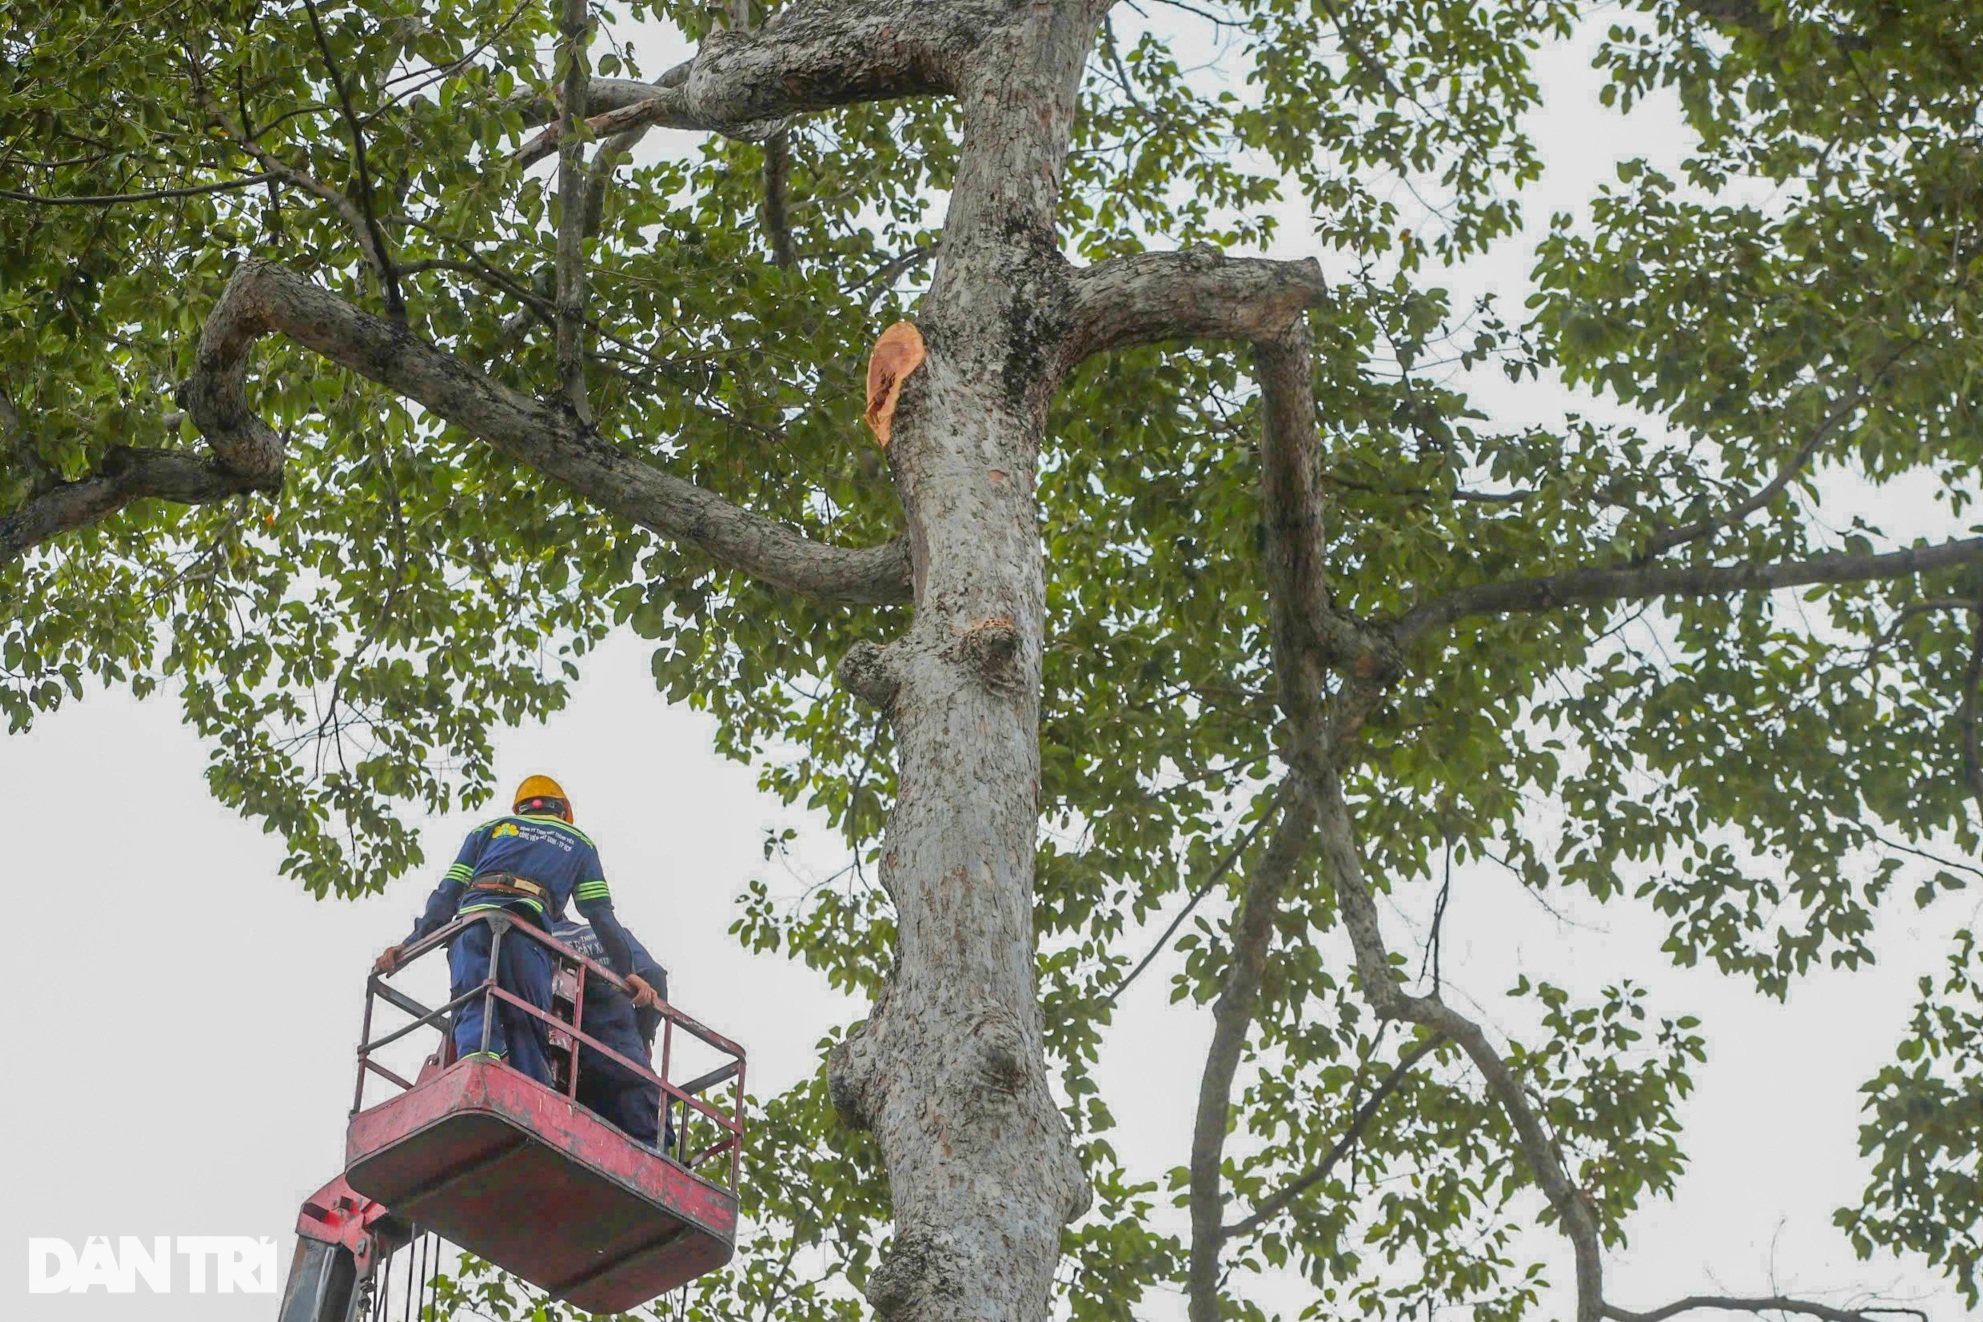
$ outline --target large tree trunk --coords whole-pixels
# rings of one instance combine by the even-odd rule
[[[1094,25],[1080,5],[1054,4],[1025,11],[974,51],[964,81],[965,144],[932,290],[917,314],[929,359],[905,381],[888,452],[910,529],[916,612],[909,634],[887,647],[850,655],[842,676],[888,709],[898,744],[899,785],[879,874],[899,913],[897,963],[871,1018],[831,1063],[835,1103],[877,1135],[894,1198],[895,1247],[869,1283],[868,1297],[886,1322],[1015,1322],[1046,1317],[1062,1226],[1085,1209],[1090,1192],[1048,1083],[1037,989],[1032,909],[1040,766],[1038,734],[1045,595],[1033,476],[1070,299],[1068,272],[1053,238],[1053,213],[1078,81]]]

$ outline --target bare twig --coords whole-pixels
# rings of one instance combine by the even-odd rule
[[[1737,524],[1769,503],[1806,469],[1819,449],[1854,413],[1865,398],[1870,386],[1861,382],[1838,398],[1822,419],[1771,480],[1731,507],[1690,524],[1669,528],[1654,534],[1631,563],[1644,564],[1671,550]],[[1895,353],[1874,375],[1875,382],[1886,373],[1901,354]]]
[[[1355,1110],[1348,1126],[1318,1162],[1264,1200],[1244,1219],[1224,1228],[1222,1235],[1228,1239],[1253,1232],[1291,1205],[1310,1189],[1328,1177],[1336,1165],[1350,1153],[1389,1096],[1397,1090],[1421,1060],[1447,1042],[1444,1036],[1436,1032],[1417,1043],[1393,1065],[1369,1096]]]
[[[41,195],[0,188],[0,199],[41,206],[87,206],[106,207],[139,202],[188,197],[251,188],[277,177],[265,172],[234,180],[220,181],[204,184],[112,194],[56,196]]]
[[[1169,945],[1170,941],[1195,908],[1225,877],[1251,847],[1262,831],[1278,814],[1285,799],[1286,787],[1285,783],[1265,812],[1218,861],[1200,885],[1194,890],[1187,903],[1168,925],[1158,940],[1125,978],[1112,989],[1105,1001],[1106,1005],[1113,1006],[1127,989]]]

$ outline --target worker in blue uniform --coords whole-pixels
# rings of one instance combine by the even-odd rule
[[[659,1147],[661,1088],[588,1045],[581,1044],[576,1100],[636,1141],[651,1147]],[[639,1007],[624,993],[603,978],[587,977],[580,1019],[581,1031],[623,1057],[652,1069],[652,1044],[661,1018],[658,1009]],[[595,961],[606,962],[603,944],[592,927],[572,920],[556,924],[552,933],[567,946]],[[665,1001],[667,994],[667,973],[635,939],[631,944],[635,973]]]
[[[397,969],[404,948],[439,930],[460,916],[497,909],[542,931],[563,920],[569,903],[591,924],[607,962],[628,982],[634,1008],[656,1006],[660,997],[634,967],[632,937],[618,921],[596,848],[572,823],[571,799],[552,778],[533,774],[519,786],[510,815],[479,826],[469,836],[405,941],[381,953],[374,967],[382,975]],[[453,1037],[458,1059],[474,1055],[485,1051],[541,1083],[552,1083],[546,1023],[498,999],[495,1019],[485,1024],[485,996],[463,1003],[454,1016]],[[527,936],[512,932],[503,939],[496,972],[497,985],[526,1003],[550,1012],[554,963],[549,949]],[[450,944],[451,1000],[488,980],[493,930],[486,922],[467,926]]]

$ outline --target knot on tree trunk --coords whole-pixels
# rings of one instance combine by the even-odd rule
[[[945,651],[946,657],[969,668],[990,691],[1003,693],[1017,691],[1021,682],[1016,660],[1021,637],[1015,621],[1010,616],[996,616],[975,621],[957,635]]]
[[[960,1285],[967,1279],[965,1258],[947,1234],[921,1227],[901,1226],[891,1248],[869,1277],[864,1295],[883,1320],[948,1316]]]
[[[986,1000],[977,1008],[972,1033],[980,1085],[987,1091],[1008,1096],[1017,1096],[1026,1086],[1028,1050],[1024,1028],[1018,1015],[1002,1002]]]
[[[827,1080],[829,1100],[843,1123],[859,1132],[871,1129],[874,1110],[873,1086],[877,1069],[865,1023],[857,1023],[851,1027],[846,1037],[829,1051],[827,1058]]]
[[[884,711],[888,711],[900,686],[900,680],[890,648],[864,640],[855,643],[843,657],[837,668],[838,680],[849,692]]]

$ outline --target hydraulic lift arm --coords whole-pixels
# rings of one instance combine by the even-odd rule
[[[341,1175],[303,1203],[297,1223],[297,1244],[279,1314],[279,1322],[357,1322],[366,1293],[363,1287],[387,1257],[411,1239],[411,1229],[381,1205],[353,1191]]]

